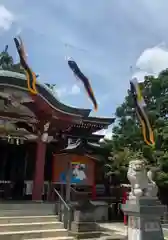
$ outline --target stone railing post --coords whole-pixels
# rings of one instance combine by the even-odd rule
[[[145,162],[142,160],[136,160],[130,162],[128,171],[127,176],[130,182],[131,186],[131,191],[128,199],[125,204],[122,205],[122,209],[124,213],[128,216],[128,240],[150,240],[148,239],[157,240],[164,240],[164,238],[160,219],[164,212],[164,207],[159,201],[157,197],[157,193],[158,189],[155,183],[152,178],[152,172],[146,170]]]

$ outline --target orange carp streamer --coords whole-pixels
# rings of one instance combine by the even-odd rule
[[[36,87],[36,74],[32,71],[27,62],[27,59],[23,43],[22,39],[19,36],[18,38],[14,38],[14,40],[20,59],[20,63],[25,71],[26,75],[28,90],[29,90],[31,94],[36,94],[38,93]]]
[[[151,126],[147,115],[145,111],[145,107],[146,105],[140,89],[138,82],[136,78],[134,78],[134,79],[130,81],[131,88],[131,92],[134,99],[135,109],[140,122],[142,127],[142,131],[145,143],[150,146],[153,147],[155,146],[155,143],[153,131]]]

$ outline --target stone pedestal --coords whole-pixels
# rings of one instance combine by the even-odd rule
[[[91,204],[88,200],[86,200],[82,202],[78,202],[77,204],[73,205],[73,220],[71,226],[71,233],[74,237],[78,239],[83,239],[81,238],[87,239],[91,237],[95,237],[95,238],[100,236],[100,229],[98,225],[96,223],[94,214],[95,206]]]
[[[157,198],[153,198],[141,197],[143,198],[130,199],[126,201],[126,204],[123,204],[122,207],[124,214],[128,215],[128,240],[164,240],[164,238],[160,219],[164,212],[164,206],[160,204],[159,200]]]
[[[164,213],[164,207],[159,201],[157,197],[157,193],[158,189],[156,184],[153,178],[153,173],[151,170],[147,171],[146,164],[144,160],[138,160],[130,161],[128,170],[127,175],[129,181],[131,185],[131,192],[129,193],[129,197],[125,204],[122,205],[122,209],[124,214],[128,216],[128,240],[164,240],[164,237],[161,224],[161,217]]]
[[[103,201],[91,201],[91,205],[92,203],[95,207],[94,213],[94,217],[96,222],[107,222],[108,220],[108,203],[107,203]]]

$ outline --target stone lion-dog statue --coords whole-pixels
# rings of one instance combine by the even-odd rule
[[[150,169],[147,173],[145,161],[141,160],[133,160],[135,161],[130,161],[128,170],[127,175],[129,181],[131,185],[131,191],[129,195],[129,199],[147,197],[155,197],[157,196],[158,188],[156,184],[153,179],[153,174],[151,170]]]

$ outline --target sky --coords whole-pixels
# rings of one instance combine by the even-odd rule
[[[20,34],[25,44],[27,54],[29,63],[33,70],[40,75],[39,81],[43,83],[46,82],[56,84],[56,91],[58,96],[61,101],[68,105],[84,108],[93,108],[92,104],[88,98],[82,85],[73,75],[67,64],[66,58],[71,57],[77,62],[81,69],[90,80],[96,96],[99,106],[98,112],[92,112],[93,116],[113,117],[115,114],[115,110],[123,101],[129,87],[129,80],[136,75],[139,81],[143,81],[144,75],[151,74],[157,75],[162,70],[168,67],[168,13],[167,15],[168,4],[167,0],[94,0],[51,0],[45,1],[35,0],[0,0],[0,46],[2,51],[7,43],[9,46],[9,51],[17,62],[18,58],[13,41],[13,37]],[[104,132],[111,137],[111,128]]]

